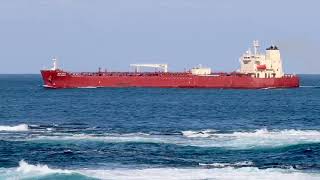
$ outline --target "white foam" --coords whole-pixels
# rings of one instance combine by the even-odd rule
[[[203,163],[199,163],[200,166],[203,166],[212,168],[216,168],[231,167],[240,167],[253,166],[254,164],[253,162],[249,161],[240,161],[242,162],[230,163],[213,163],[209,164]]]
[[[293,170],[293,169],[286,170],[284,169],[269,169],[261,170],[257,168],[253,167],[237,168],[228,167],[224,168],[209,169],[197,168],[161,168],[139,169],[125,169],[103,170],[83,170],[79,172],[88,176],[103,179],[128,180],[140,180],[144,179],[161,180],[165,179],[168,180],[193,180],[208,179],[231,180],[246,180],[251,179],[268,180],[272,179],[293,180],[300,180],[302,179],[315,180],[320,178],[320,174],[309,174]]]
[[[34,174],[41,175],[57,173],[70,173],[72,172],[67,170],[53,169],[50,168],[46,165],[40,165],[42,164],[33,165],[29,164],[23,160],[22,159],[19,163],[19,167],[15,170],[18,172],[21,172],[23,174]]]
[[[158,168],[132,169],[102,169],[98,170],[82,169],[73,170],[53,169],[50,168],[46,165],[32,165],[22,160],[17,168],[7,168],[9,169],[0,168],[0,179],[9,179],[38,178],[42,176],[53,174],[81,174],[89,177],[101,179],[130,180],[138,180],[147,179],[160,180],[164,179],[171,180],[181,180],[179,179],[188,180],[209,179],[232,180],[234,179],[239,180],[256,179],[265,180],[273,179],[292,180],[300,180],[302,179],[315,180],[320,178],[320,173],[309,173],[292,169],[279,169],[275,168],[265,169],[259,169],[255,167],[251,167],[235,168],[231,167],[215,168]]]
[[[207,129],[209,130],[195,131],[182,131],[182,134],[187,137],[209,137],[215,132],[217,131],[213,130]]]
[[[276,130],[270,131],[266,129],[260,129],[250,132],[244,132],[222,133],[216,133],[213,131],[204,130],[206,131],[190,131],[187,133],[182,132],[185,137],[193,139],[194,142],[201,141],[206,141],[206,143],[212,143],[206,145],[211,146],[218,147],[241,148],[268,147],[277,147],[282,146],[299,144],[308,143],[315,143],[320,142],[320,131],[312,130]]]
[[[18,124],[20,125],[12,126],[0,126],[0,131],[28,131],[29,129],[28,125],[26,124]]]
[[[40,127],[40,125],[36,125],[32,124],[34,125],[27,125],[30,127]]]
[[[39,177],[51,174],[69,174],[73,173],[72,171],[68,170],[56,169],[52,169],[47,166],[48,165],[43,165],[39,164],[35,165],[29,164],[23,160],[22,159],[19,163],[19,166],[16,168],[10,168],[6,169],[2,168],[0,170],[0,179],[15,179],[34,178],[39,178]]]
[[[39,135],[31,137],[29,140],[41,140],[64,141],[90,141],[113,142],[134,142],[157,143],[163,143],[187,146],[212,147],[235,149],[265,148],[279,147],[299,144],[314,143],[320,143],[320,131],[312,130],[276,130],[270,131],[266,129],[260,129],[249,132],[242,132],[220,133],[214,130],[194,131],[183,131],[181,135],[177,134],[173,135],[153,135],[142,133],[116,134],[81,134],[59,133],[52,133],[49,135]]]
[[[63,141],[92,141],[113,142],[148,142],[163,143],[167,142],[160,136],[151,136],[147,134],[139,133],[133,133],[121,135],[119,134],[109,134],[105,135],[83,134],[62,134],[54,133],[57,135],[47,136],[38,136],[28,140],[42,140]]]

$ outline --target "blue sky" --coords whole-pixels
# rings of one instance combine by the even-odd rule
[[[262,1],[250,0],[110,0],[0,0],[0,73],[39,73],[40,68],[51,66],[51,57],[57,57],[61,66],[66,70],[77,71],[94,71],[101,67],[111,70],[128,71],[130,63],[169,63],[169,70],[176,71],[187,69],[199,64],[211,67],[215,71],[232,71],[238,69],[239,65],[238,58],[248,47],[254,39],[260,40],[263,50],[272,43],[279,45],[286,73],[320,73],[320,59],[318,53],[320,49],[320,1],[314,0],[297,1],[273,0]]]

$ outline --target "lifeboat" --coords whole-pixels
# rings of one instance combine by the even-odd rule
[[[262,65],[257,65],[257,69],[260,70],[266,70],[266,65],[264,64]]]

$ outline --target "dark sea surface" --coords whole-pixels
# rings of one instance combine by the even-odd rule
[[[112,88],[51,90],[43,88],[40,75],[0,75],[0,179],[251,179],[320,179],[320,75],[301,75],[301,87],[292,89],[228,90],[214,89],[172,89],[150,88]]]

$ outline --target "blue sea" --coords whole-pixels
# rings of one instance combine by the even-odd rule
[[[219,89],[173,89],[151,88],[112,88],[64,89],[52,90],[43,88],[40,75],[0,75],[0,179],[113,179],[117,180],[146,179],[182,179],[186,180],[215,179],[244,179],[320,179],[320,75],[301,75],[301,87],[294,89],[225,90]]]

